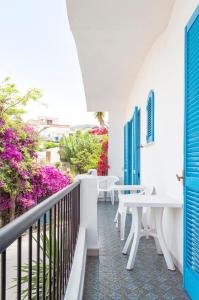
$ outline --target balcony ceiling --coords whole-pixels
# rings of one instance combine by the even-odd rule
[[[76,44],[83,79],[88,111],[109,111],[114,109],[123,109],[129,97],[136,74],[141,66],[142,62],[158,35],[164,30],[168,23],[174,0],[100,0],[66,0],[67,4],[67,8],[70,25]]]

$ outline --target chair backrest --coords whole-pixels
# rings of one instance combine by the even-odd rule
[[[97,170],[95,169],[89,169],[87,173],[90,175],[95,176],[97,176]]]
[[[151,187],[145,187],[144,191],[142,193],[145,195],[155,195],[156,194],[156,190],[154,186],[149,186]]]
[[[119,178],[115,176],[107,176],[103,179],[100,179],[99,182],[99,189],[102,189],[107,190],[111,188],[115,183],[119,182]]]

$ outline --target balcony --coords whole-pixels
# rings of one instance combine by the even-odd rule
[[[113,222],[117,205],[113,206],[109,202],[105,203],[101,202],[98,206],[99,249],[99,257],[88,257],[87,261],[84,294],[84,300],[109,299],[119,299],[123,300],[138,299],[169,299],[189,299],[182,287],[182,275],[178,270],[174,271],[168,271],[163,255],[157,255],[154,240],[150,239],[142,238],[139,247],[134,269],[131,272],[126,270],[127,259],[128,257],[122,254],[122,250],[124,242],[120,241],[119,233]],[[126,236],[130,229],[130,216],[128,216],[126,230]]]
[[[126,271],[127,256],[122,254],[123,243],[120,239],[119,233],[113,222],[117,207],[117,202],[114,206],[109,202],[97,202],[97,182],[96,177],[84,176],[71,185],[44,201],[4,227],[0,231],[1,270],[0,274],[1,288],[1,299],[64,299],[72,300],[119,299],[189,299],[182,287],[182,277],[179,271],[168,271],[163,255],[157,255],[153,239],[142,238],[139,247],[134,270]],[[131,218],[129,214],[127,217],[126,236],[130,228]]]

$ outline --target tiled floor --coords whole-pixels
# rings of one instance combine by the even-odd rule
[[[171,271],[167,270],[163,256],[157,255],[156,252],[154,242],[152,239],[147,240],[143,238],[140,243],[134,269],[132,271],[128,271],[125,269],[128,256],[124,256],[121,252],[123,244],[120,240],[118,232],[114,225],[113,221],[116,210],[116,206],[114,207],[109,203],[100,203],[98,207],[99,233],[99,238],[100,254],[98,258],[92,257],[88,258],[87,262],[84,295],[84,300],[120,300],[139,299],[144,300],[151,299],[170,299],[168,300],[174,299],[178,300],[185,299],[189,299],[182,288],[182,279],[181,274],[177,271]],[[130,222],[130,215],[127,221],[127,231],[129,230]]]

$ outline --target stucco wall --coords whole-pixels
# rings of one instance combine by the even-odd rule
[[[142,67],[133,85],[126,113],[126,120],[131,116],[133,106],[138,105],[141,110],[141,143],[146,145],[146,104],[148,92],[153,89],[155,93],[155,143],[141,149],[141,183],[147,185],[155,185],[158,193],[162,193],[167,194],[176,198],[183,198],[183,185],[177,181],[176,174],[182,174],[183,166],[183,133],[184,111],[184,29],[188,21],[198,4],[198,0],[176,0],[168,26],[164,32],[158,37],[143,63]],[[183,224],[182,211],[178,209],[174,210],[166,210],[164,217],[164,228],[168,245],[172,253],[175,257],[182,268],[183,254]]]
[[[123,126],[125,118],[125,111],[120,110],[120,111],[114,110],[116,111],[109,111],[109,125],[110,123],[109,130],[109,164],[110,168],[109,171],[109,175],[113,175],[118,176],[122,181],[123,175],[123,154],[124,150],[123,133]]]

